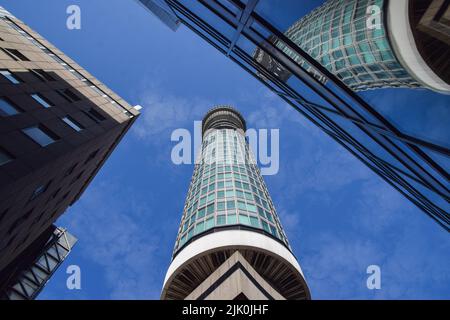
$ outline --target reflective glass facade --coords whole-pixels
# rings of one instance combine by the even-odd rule
[[[450,130],[448,125],[450,118],[448,97],[423,90],[413,90],[415,98],[411,98],[403,92],[399,100],[392,91],[402,91],[402,89],[371,90],[357,93],[351,88],[361,90],[371,82],[361,78],[353,86],[347,81],[353,77],[343,74],[339,75],[342,71],[357,72],[364,76],[377,77],[371,85],[385,86],[384,79],[377,78],[387,75],[389,86],[394,86],[392,74],[401,86],[415,86],[391,58],[392,49],[386,45],[386,6],[396,1],[382,2],[382,29],[376,34],[358,29],[358,20],[347,23],[351,6],[359,5],[363,8],[374,2],[366,0],[352,1],[335,0],[336,8],[341,3],[349,4],[348,11],[344,5],[338,10],[322,8],[313,13],[320,5],[327,5],[326,1],[224,0],[165,0],[167,5],[184,25],[255,77],[296,110],[365,164],[430,217],[446,229],[450,230]],[[318,33],[308,40],[312,50],[308,53],[286,35],[286,31],[304,17],[311,20],[308,27]],[[323,17],[319,12],[326,13],[322,21],[326,22],[327,14],[339,16],[339,25],[336,18],[336,36],[339,40],[339,47],[333,50],[332,34],[328,34],[328,55],[317,48],[326,37],[325,28],[316,28],[311,17]],[[343,62],[348,70],[338,68],[331,61],[334,51],[338,60]],[[353,67],[348,59],[353,56],[362,64]],[[319,57],[324,59],[324,65],[311,55],[315,48]],[[346,48],[355,50],[357,54],[347,54]],[[407,100],[420,98],[421,104]],[[374,94],[385,94],[381,99]],[[328,65],[326,56],[331,58]],[[331,19],[330,28],[334,25]]]
[[[288,247],[288,242],[279,220],[277,214],[262,177],[249,148],[242,130],[228,129],[211,129],[203,136],[202,149],[195,167],[187,198],[175,248],[175,253],[192,238],[209,230],[217,227],[242,226],[257,229],[281,241]]]
[[[285,34],[292,41],[325,67],[352,89],[356,91],[387,87],[408,87],[413,88],[422,86],[411,77],[396,58],[389,41],[385,23],[385,14],[382,9],[385,4],[385,0],[330,0],[306,16],[299,20],[289,28]],[[296,53],[280,41],[277,46],[298,63],[306,63]],[[372,12],[371,6],[377,6],[381,10],[378,15],[380,24],[375,26],[376,20],[368,20],[368,12]],[[370,29],[367,25],[368,21],[374,23]]]

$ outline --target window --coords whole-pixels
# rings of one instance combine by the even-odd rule
[[[10,153],[5,150],[1,148],[0,149],[0,166],[5,164],[13,160],[14,158]]]
[[[217,225],[224,225],[226,222],[226,216],[224,215],[218,215],[217,218]]]
[[[63,89],[55,91],[67,101],[71,103],[76,101],[80,101],[81,99],[74,93],[69,89],[61,90]]]
[[[11,101],[8,99],[4,97],[2,98],[0,98],[0,116],[10,116],[18,114],[22,112],[22,110]]]
[[[87,112],[83,111],[82,112],[92,120],[97,123],[103,121],[107,119],[97,111],[92,108]]]
[[[62,118],[63,121],[73,129],[78,132],[84,129],[84,127],[78,122],[71,117],[69,116],[65,116],[67,117]]]
[[[207,215],[214,213],[214,203],[211,204],[207,206]]]
[[[14,60],[17,61],[30,61],[27,57],[17,50],[16,49],[6,48],[0,48],[2,51]]]
[[[41,69],[33,69],[29,70],[32,74],[40,80],[44,82],[49,81],[55,81],[55,79],[47,72]]]
[[[250,221],[248,216],[247,215],[239,214],[239,223],[243,224],[250,225]]]
[[[44,147],[53,143],[60,139],[58,136],[45,127],[41,125],[31,127],[23,129],[22,128],[23,133],[24,133],[34,141]]]
[[[50,181],[46,183],[46,184],[38,186],[34,191],[30,199],[31,200],[33,200],[46,191],[51,183],[51,181]]]
[[[20,79],[9,71],[10,70],[0,70],[0,73],[1,75],[12,83],[14,84],[18,84],[21,83]]]
[[[31,95],[33,99],[39,103],[45,108],[49,108],[54,105],[52,103],[46,98],[40,94],[38,93]]]
[[[259,227],[259,219],[257,217],[251,216],[250,217],[250,224],[254,227]]]
[[[89,111],[90,114],[100,122],[101,121],[107,120],[106,119],[106,118],[96,110],[92,108]]]

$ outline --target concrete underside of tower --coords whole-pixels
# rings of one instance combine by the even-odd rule
[[[234,230],[216,232],[196,240],[183,249],[173,260],[167,273],[161,299],[174,300],[186,299],[191,300],[225,300],[240,299],[259,300],[263,299],[278,300],[302,300],[311,299],[310,294],[298,262],[289,250],[278,242],[270,238],[251,231]]]
[[[217,300],[221,299],[230,300],[284,300],[285,298],[262,277],[251,265],[244,257],[241,252],[237,250],[190,294],[184,299],[189,300]]]

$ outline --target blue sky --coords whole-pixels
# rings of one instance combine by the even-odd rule
[[[303,269],[314,299],[450,299],[450,242],[446,232],[346,151],[308,122],[251,76],[183,26],[175,34],[133,1],[117,0],[73,1],[57,0],[1,0],[0,4],[38,32],[130,103],[144,106],[142,116],[121,143],[79,201],[58,221],[58,225],[67,227],[79,240],[73,251],[42,292],[39,299],[158,299],[166,270],[169,264],[186,194],[193,169],[190,165],[175,166],[170,159],[171,148],[170,133],[177,128],[193,129],[193,120],[199,120],[212,105],[232,104],[242,112],[251,128],[280,128],[280,169],[277,175],[264,177],[293,249]],[[448,117],[448,98],[424,91],[385,90],[377,95],[367,95],[368,100],[406,116],[397,119],[414,118],[438,107],[441,116]],[[366,267],[373,264],[380,265],[382,274],[382,289],[371,291],[366,288]],[[82,30],[66,29],[66,7],[72,4],[80,5],[82,15]],[[72,264],[80,265],[82,275],[82,290],[66,289],[66,267]],[[449,131],[436,134],[436,140],[448,138]],[[424,110],[426,100],[432,99],[436,103]],[[434,127],[431,121],[423,130]]]

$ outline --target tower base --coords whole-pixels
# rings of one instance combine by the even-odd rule
[[[266,281],[259,274],[246,260],[238,250],[227,259],[223,264],[206,279],[189,295],[186,298],[186,300],[285,300],[285,298],[279,293]]]

